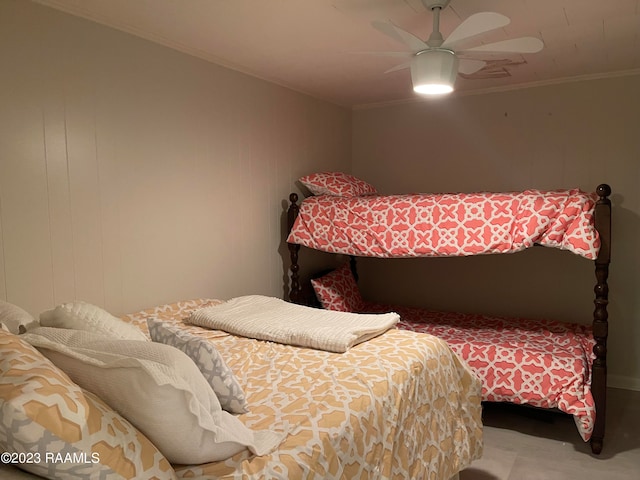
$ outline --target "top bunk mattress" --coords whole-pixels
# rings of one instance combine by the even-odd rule
[[[308,197],[303,201],[287,241],[318,250],[349,255],[384,258],[396,258],[440,256],[460,256],[519,252],[536,244],[570,251],[593,261],[597,258],[600,242],[594,223],[596,196],[577,189],[548,191],[528,190],[522,192],[492,193],[373,195],[348,197],[324,195]]]

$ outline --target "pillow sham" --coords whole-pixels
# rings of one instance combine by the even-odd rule
[[[150,317],[147,321],[150,336],[153,341],[178,348],[190,357],[194,362],[215,393],[223,409],[233,413],[248,413],[246,397],[243,390],[233,372],[227,365],[215,347],[207,340],[180,330],[167,323]]]
[[[168,461],[149,440],[126,420],[93,394],[82,389],[71,381],[68,376],[20,337],[0,330],[0,432],[0,448],[3,452],[16,453],[29,453],[31,462],[14,465],[32,473],[51,479],[92,478],[121,479],[155,478],[160,479],[176,479],[174,471]]]
[[[314,195],[353,196],[376,194],[377,190],[370,184],[352,175],[341,172],[319,172],[299,178],[299,181]]]
[[[265,431],[255,432],[246,427],[239,419],[221,409],[220,403],[193,361],[178,349],[167,345],[146,341],[112,339],[85,331],[39,327],[22,336],[28,342],[35,346],[77,384],[97,395],[145,434],[172,463],[197,464],[223,460],[247,449],[257,455],[268,453],[282,439],[278,435]]]
[[[29,328],[37,326],[38,322],[26,311],[16,305],[0,300],[0,323],[6,327],[8,331],[16,335]]]
[[[348,261],[335,270],[317,279],[312,279],[311,283],[315,293],[323,308],[329,310],[348,312],[359,312],[363,311],[365,307],[365,303],[360,293]]]
[[[105,310],[95,305],[81,301],[65,303],[57,306],[53,309],[40,314],[40,325],[46,327],[64,328],[68,329],[89,331],[118,339],[133,340],[149,340],[143,332],[137,328],[114,316]]]

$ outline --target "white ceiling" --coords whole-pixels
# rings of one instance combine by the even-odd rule
[[[408,69],[386,74],[382,72],[400,63],[402,59],[356,54],[365,51],[402,51],[403,46],[372,28],[371,20],[388,20],[424,39],[429,35],[432,25],[431,14],[419,0],[34,0],[40,3],[116,28],[199,57],[337,104],[351,107],[415,99]],[[493,67],[469,78],[457,77],[456,90],[460,92],[482,92],[577,79],[640,73],[640,0],[454,0],[442,14],[440,28],[445,38],[466,16],[483,11],[493,11],[509,16],[511,24],[473,40],[475,45],[523,36],[535,36],[543,40],[545,47],[540,53],[523,55],[501,55],[491,57]]]

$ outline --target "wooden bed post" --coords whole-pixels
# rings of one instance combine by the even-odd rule
[[[601,244],[598,256],[595,262],[595,273],[597,282],[594,288],[595,298],[594,302],[595,306],[593,317],[593,333],[596,344],[593,349],[595,357],[592,367],[591,387],[596,409],[596,418],[593,432],[591,438],[591,449],[594,454],[598,454],[602,451],[605,426],[607,375],[607,365],[606,358],[607,354],[608,314],[607,310],[608,300],[608,278],[611,248],[611,203],[609,199],[612,190],[609,185],[602,184],[597,187],[596,191],[599,197],[595,207],[595,226],[599,234]]]
[[[298,256],[301,245],[288,243],[288,248],[290,255],[290,259],[291,263],[289,268],[291,273],[291,277],[289,295],[289,300],[294,303],[300,303],[301,299],[301,287],[299,277],[299,271]],[[298,195],[295,193],[291,193],[289,197],[290,205],[287,212],[288,228],[288,232],[290,232],[297,217],[299,212],[299,207],[297,203],[298,199]]]
[[[350,264],[350,268],[356,282],[359,280],[359,277],[357,269],[357,261],[355,256],[351,255],[350,258],[349,262]]]

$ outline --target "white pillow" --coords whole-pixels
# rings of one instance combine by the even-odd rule
[[[248,411],[246,398],[243,390],[233,372],[213,345],[205,339],[183,331],[167,323],[150,317],[147,322],[151,339],[155,342],[166,344],[178,348],[190,357],[195,363],[215,393],[223,409],[233,413],[244,413]]]
[[[184,353],[171,346],[147,341],[117,340],[84,331],[49,328],[36,328],[20,337],[36,347],[77,384],[97,395],[150,439],[171,463],[198,464],[223,460],[247,448],[256,455],[262,455],[271,451],[281,440],[280,436],[267,431],[255,432],[246,427],[240,420],[222,409],[215,395],[193,361]]]
[[[0,452],[20,453],[33,452],[41,454],[35,463],[21,463],[19,467],[45,478],[56,480],[87,479],[132,480],[143,479],[176,480],[175,472],[163,454],[134,426],[93,394],[81,388],[70,380],[68,376],[18,335],[0,332],[0,424]],[[14,478],[10,472],[4,472],[0,461],[0,479]]]
[[[136,327],[112,315],[104,309],[89,303],[81,301],[75,301],[56,306],[53,310],[46,311],[40,314],[40,324],[45,327],[51,327],[90,331],[91,332],[109,336],[113,338],[131,340],[140,340],[149,341],[146,335]]]
[[[26,329],[38,326],[38,322],[27,312],[21,308],[13,304],[0,300],[0,323],[4,325],[8,331],[16,335],[20,333],[20,326],[24,327]]]

